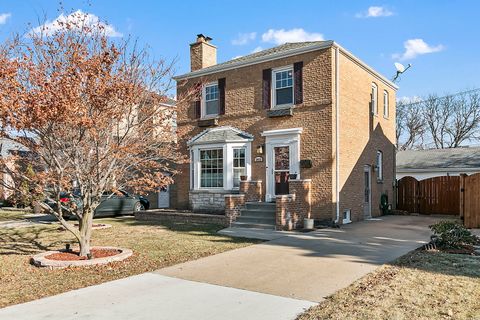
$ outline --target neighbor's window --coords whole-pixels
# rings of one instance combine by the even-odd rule
[[[233,187],[237,189],[240,185],[240,176],[245,175],[246,175],[246,169],[245,160],[246,148],[234,148],[233,151]]]
[[[377,171],[377,179],[378,181],[382,181],[383,179],[383,155],[382,151],[377,151],[377,157],[376,161]]]
[[[293,68],[289,67],[289,68],[278,69],[273,71],[273,96],[274,106],[288,105],[292,105],[294,101],[293,86]]]
[[[204,105],[203,116],[207,116],[218,115],[219,111],[219,92],[218,85],[219,84],[215,83],[213,84],[209,84],[205,86],[204,93]]]
[[[209,188],[218,188],[223,187],[223,149],[211,149],[209,150],[200,150],[200,159],[201,171],[200,180],[201,182],[200,187]]]
[[[384,91],[384,117],[387,118],[388,118],[389,114],[389,96],[387,91]]]
[[[372,83],[371,96],[371,110],[372,114],[378,114],[377,102],[378,96],[378,89],[376,84],[374,83]]]

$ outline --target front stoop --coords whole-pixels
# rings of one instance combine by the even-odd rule
[[[276,207],[275,203],[257,202],[246,202],[244,208],[240,210],[240,215],[236,219],[236,221],[232,223],[232,227],[248,228],[265,229],[274,230],[275,228]]]

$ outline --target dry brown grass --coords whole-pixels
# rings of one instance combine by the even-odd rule
[[[17,210],[8,211],[6,210],[1,210],[0,208],[0,222],[4,221],[17,220],[25,219],[24,218],[26,214],[26,212],[25,211]]]
[[[166,225],[153,223],[149,224],[128,219],[99,219],[95,221],[114,225],[111,229],[94,230],[92,245],[109,245],[134,249],[134,255],[126,261],[103,266],[57,270],[40,269],[30,265],[29,260],[32,255],[43,251],[64,248],[66,243],[73,243],[70,233],[61,229],[58,225],[20,228],[12,229],[0,229],[0,307],[25,302],[75,289],[154,270],[179,263],[250,245],[258,241],[222,236],[215,233],[220,228],[215,225],[188,225],[184,224]]]
[[[329,297],[321,304],[312,308],[300,316],[297,320],[328,319],[410,319],[480,319],[480,257],[420,251],[414,251],[402,257],[390,265],[385,265],[346,288]]]

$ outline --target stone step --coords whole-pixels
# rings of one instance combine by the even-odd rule
[[[275,203],[261,202],[247,202],[245,205],[247,209],[253,209],[257,210],[259,209],[271,211],[275,211],[276,205]]]
[[[240,216],[246,216],[265,217],[274,218],[276,213],[275,211],[272,211],[264,209],[241,209],[240,212]]]
[[[241,222],[237,222],[237,221],[232,223],[231,227],[246,228],[264,229],[267,230],[273,230],[275,229],[275,225],[271,224],[251,223]]]
[[[240,215],[242,216],[237,217],[236,221],[238,222],[253,223],[268,224],[275,225],[275,217],[273,216],[268,217],[256,216],[244,215]]]

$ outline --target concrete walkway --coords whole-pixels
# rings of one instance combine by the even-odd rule
[[[427,226],[435,222],[438,218],[414,216],[387,216],[382,218],[350,224],[339,229],[325,229],[304,234],[291,234],[261,244],[235,250],[162,269],[157,272],[163,275],[207,283],[265,293],[292,298],[320,302],[327,296],[348,285],[381,265],[409,252],[429,240],[430,231]]]
[[[281,320],[294,319],[296,315],[311,307],[314,303],[242,290],[183,280],[167,277],[152,273],[144,274],[81,289],[27,303],[0,309],[0,319],[31,320],[75,320],[79,319],[120,320],[124,319],[133,320],[192,320],[228,320]]]

